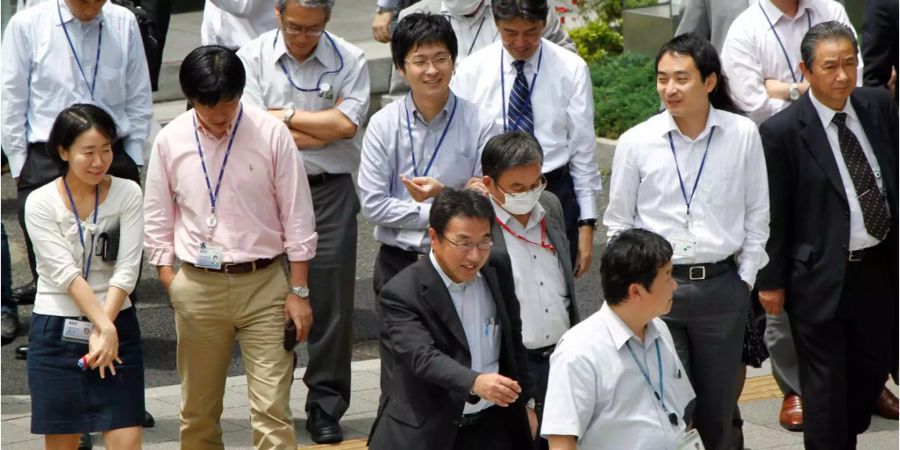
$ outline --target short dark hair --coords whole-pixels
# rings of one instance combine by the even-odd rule
[[[858,49],[858,41],[852,29],[846,25],[836,21],[821,22],[809,29],[802,39],[800,47],[801,54],[801,58],[808,70],[810,69],[815,58],[815,49],[821,41],[846,39],[850,41],[855,49]]]
[[[111,145],[117,141],[117,130],[114,120],[105,110],[92,104],[73,104],[60,112],[54,122],[47,141],[47,149],[51,159],[64,172],[68,167],[68,162],[63,160],[59,154],[59,148],[68,149],[78,137],[89,130],[94,129],[108,139]]]
[[[627,299],[629,286],[634,283],[638,283],[650,291],[659,269],[671,260],[673,253],[670,243],[661,236],[653,232],[642,229],[631,229],[620,233],[609,242],[602,256],[600,269],[601,277],[601,283],[606,302],[611,305],[617,305]]]
[[[409,52],[424,44],[443,44],[451,55],[451,59],[455,63],[458,53],[458,44],[456,35],[449,21],[441,15],[429,13],[413,13],[399,21],[396,28],[392,34],[390,43],[393,62],[398,70],[405,68],[405,60]]]
[[[438,235],[442,237],[450,220],[455,217],[460,217],[483,219],[489,223],[494,218],[494,210],[489,200],[480,192],[468,189],[456,190],[446,186],[441,193],[436,197],[431,207],[429,217],[429,225]]]
[[[481,159],[482,171],[484,175],[491,177],[494,181],[498,181],[502,173],[509,168],[537,163],[543,165],[543,153],[541,145],[531,134],[521,131],[514,131],[498,135],[489,139],[483,149]]]
[[[495,23],[504,20],[509,20],[521,18],[527,21],[541,21],[546,22],[549,8],[546,0],[493,0],[491,5]]]
[[[246,74],[243,64],[233,50],[217,45],[200,46],[190,52],[184,59],[181,64],[179,77],[182,90],[186,98],[193,103],[198,103],[205,106],[214,106],[223,101],[231,101],[240,97],[243,91],[246,81]]]
[[[655,67],[658,71],[660,59],[667,54],[679,54],[691,57],[699,71],[703,80],[707,79],[711,74],[715,74],[717,78],[717,84],[709,95],[709,100],[714,108],[738,114],[743,113],[730,96],[729,83],[722,70],[720,59],[714,46],[707,40],[694,33],[687,33],[676,36],[662,46],[656,56]]]

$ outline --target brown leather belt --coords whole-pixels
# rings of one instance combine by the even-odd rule
[[[188,262],[182,262],[186,264],[198,270],[215,273],[223,273],[230,275],[246,274],[263,269],[269,266],[280,258],[280,256],[273,258],[263,258],[252,261],[240,263],[223,263],[220,269],[216,269],[204,268]]]

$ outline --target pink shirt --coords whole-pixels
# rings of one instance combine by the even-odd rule
[[[314,213],[308,182],[299,153],[287,128],[269,113],[251,106],[244,107],[216,201],[217,224],[209,240],[207,221],[211,211],[210,198],[194,133],[194,111],[184,112],[161,130],[155,140],[147,172],[144,203],[145,229],[144,245],[151,265],[172,265],[175,258],[191,263],[196,263],[201,242],[223,247],[223,262],[237,263],[272,257],[285,253],[290,261],[305,261],[314,258],[317,241]],[[204,131],[197,118],[197,129],[211,184],[214,191],[231,132],[218,139]]]

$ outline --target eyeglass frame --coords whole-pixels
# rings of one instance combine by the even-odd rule
[[[445,236],[441,236],[440,238],[452,244],[455,248],[465,253],[467,253],[476,248],[480,251],[488,251],[493,247],[494,243],[493,239],[489,238],[486,238],[474,243],[472,242],[467,242],[459,243],[452,240]],[[483,249],[482,246],[487,246]]]
[[[296,36],[303,34],[309,37],[319,37],[324,34],[327,23],[321,25],[321,29],[312,29],[316,27],[299,27],[292,24],[286,23],[283,17],[281,19],[282,31],[285,35]]]
[[[449,63],[453,63],[453,57],[449,54],[445,54],[447,55],[442,55],[431,58],[424,58],[412,60],[408,59],[403,59],[406,63],[411,65],[420,70],[427,69],[429,64],[435,67],[435,68],[444,67]]]
[[[545,190],[549,183],[545,176],[542,174],[539,179],[537,185],[529,186],[527,190],[520,192],[508,192],[504,189],[496,182],[496,186],[504,195],[508,195],[512,197],[515,197],[519,195],[528,193],[538,189]]]

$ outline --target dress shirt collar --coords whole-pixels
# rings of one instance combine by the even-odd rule
[[[808,9],[811,9],[810,0],[799,0],[797,12],[793,18],[789,18],[769,0],[758,0],[772,24],[777,24],[779,20],[783,17],[790,21],[795,21],[800,18],[809,13]]]
[[[77,20],[71,12],[67,3],[65,0],[57,0],[60,10],[62,17],[64,23],[68,25],[73,21],[81,22]],[[104,21],[104,9],[107,8],[105,4],[95,18],[88,22],[84,22],[83,24],[86,25]],[[59,21],[55,21],[56,26],[60,26]]]
[[[490,198],[496,215],[503,223],[509,225],[512,223],[521,224],[511,214],[500,206],[492,196]],[[524,228],[526,231],[538,225],[545,215],[545,211],[541,205],[537,203],[532,211],[527,224]]]
[[[446,101],[442,111],[435,116],[430,123],[425,121],[416,106],[412,98],[412,91],[405,98],[405,104],[407,109],[412,112],[412,116],[427,127],[432,124],[438,123],[445,118],[448,118],[452,110],[452,106],[457,100],[456,95],[450,90],[447,101]]]
[[[471,286],[476,280],[482,277],[481,272],[477,272],[476,278],[471,281],[467,282],[456,283],[443,271],[434,254],[433,249],[429,254],[429,258],[433,266],[441,278],[446,288],[451,292],[464,293],[467,287]]]
[[[537,63],[542,51],[543,51],[544,39],[541,37],[541,43],[534,53],[526,60],[524,67],[524,71],[530,71],[534,72],[537,68]],[[503,55],[503,59],[506,71],[509,73],[515,74],[516,70],[513,64],[516,60],[507,50],[502,44],[502,41],[498,41],[502,49]]]
[[[204,127],[202,122],[199,116],[197,114],[195,109],[193,113],[196,124],[196,129],[204,136],[212,140],[217,141],[228,138],[233,130],[239,116],[241,116],[241,111],[243,108],[242,102],[238,107],[238,111],[234,119],[226,131],[222,136],[218,138],[211,133]]]
[[[711,131],[713,127],[724,128],[724,118],[722,113],[720,112],[710,104],[707,122],[703,131],[693,140],[682,133],[674,119],[668,110],[663,111],[660,116],[665,120],[665,125],[663,128],[663,137],[670,132],[673,132],[678,135],[684,140],[688,142],[695,142],[704,139]]]
[[[653,321],[652,320],[647,324],[643,342],[641,342],[635,334],[613,310],[607,303],[603,303],[598,316],[609,332],[616,349],[620,350],[629,340],[633,339],[641,345],[645,347],[655,341],[659,337],[659,333]]]
[[[851,103],[850,98],[848,98],[842,111],[836,111],[821,103],[815,96],[811,88],[808,92],[813,105],[822,123],[823,129],[827,128],[832,122],[834,115],[839,112],[843,112],[847,114],[848,118],[852,121],[859,123],[858,117]]]
[[[292,60],[298,64],[303,64],[316,58],[322,65],[330,70],[336,70],[338,66],[336,51],[328,37],[326,37],[327,31],[320,36],[319,41],[310,57],[303,61],[299,61],[288,52],[285,42],[284,35],[279,28],[275,34],[275,42],[273,51],[276,64],[282,57],[286,57]]]

